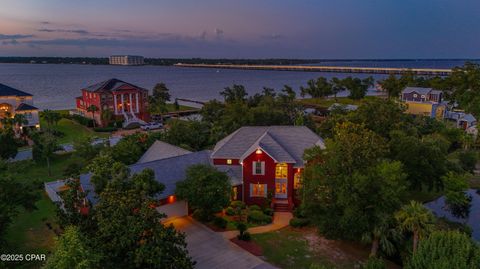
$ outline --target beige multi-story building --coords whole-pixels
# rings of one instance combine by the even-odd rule
[[[39,128],[39,121],[38,108],[33,106],[33,96],[30,94],[13,88],[3,84],[0,84],[0,119],[8,117],[13,117],[17,114],[24,114],[26,122],[21,125],[22,128],[25,127]],[[0,125],[1,128],[1,122]]]
[[[112,65],[144,65],[144,57],[142,56],[122,55],[114,55],[109,57],[109,64]]]

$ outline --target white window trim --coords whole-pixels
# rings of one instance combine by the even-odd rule
[[[252,164],[252,174],[255,175],[265,175],[265,162],[263,161],[253,161]],[[261,163],[261,173],[257,173],[256,168],[256,163]]]

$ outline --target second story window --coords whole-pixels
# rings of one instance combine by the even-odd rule
[[[288,167],[286,163],[281,163],[276,165],[275,177],[278,178],[287,178],[288,174]]]
[[[255,162],[253,162],[253,167],[252,165],[253,171],[253,175],[264,175],[265,166],[265,162],[257,161]]]

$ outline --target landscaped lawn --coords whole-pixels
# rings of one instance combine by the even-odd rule
[[[110,133],[102,133],[94,132],[93,130],[86,127],[70,119],[62,118],[57,124],[52,127],[55,130],[62,132],[65,135],[58,140],[60,144],[72,143],[74,141],[86,137],[90,136],[97,137],[108,137]],[[42,128],[48,128],[46,123],[42,118],[40,121]]]
[[[22,210],[9,228],[6,236],[9,247],[13,253],[46,253],[52,249],[55,235],[54,230],[59,230],[58,226],[55,219],[55,206],[50,200],[45,193],[41,183],[46,182],[64,179],[63,172],[70,163],[82,161],[71,153],[57,155],[51,160],[52,175],[49,176],[46,164],[43,162],[36,163],[32,161],[24,161],[12,164],[11,171],[13,178],[21,182],[35,182],[39,183],[39,187],[40,199],[36,202],[37,210],[29,211]],[[40,263],[26,263],[20,268],[38,268]],[[50,223],[50,228],[46,225]]]

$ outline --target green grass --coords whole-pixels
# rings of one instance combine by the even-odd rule
[[[91,137],[89,136],[98,137],[108,137],[110,133],[98,133],[70,119],[62,118],[57,124],[52,127],[55,130],[62,132],[64,136],[58,139],[60,144],[71,143],[76,140],[86,137]],[[42,128],[48,128],[46,123],[42,118],[40,121]]]
[[[331,106],[332,104],[337,103],[347,105],[349,104],[354,105],[360,105],[365,102],[365,101],[374,99],[379,97],[371,96],[366,96],[365,98],[357,100],[354,100],[347,97],[337,97],[337,99],[333,98],[312,98],[298,99],[297,102],[304,105],[316,106],[318,107],[327,108]]]
[[[423,203],[429,202],[435,200],[445,194],[444,193],[443,191],[434,191],[436,190],[430,191],[429,191],[425,189],[421,191],[410,191],[408,192],[406,197],[406,201],[414,200]]]
[[[289,228],[286,228],[281,230],[273,232],[252,235],[252,240],[259,245],[260,245],[263,250],[263,255],[266,257],[267,261],[281,268],[288,269],[309,268],[313,264],[324,265],[328,268],[333,266],[326,257],[323,257],[312,251],[304,237],[302,231]]]

